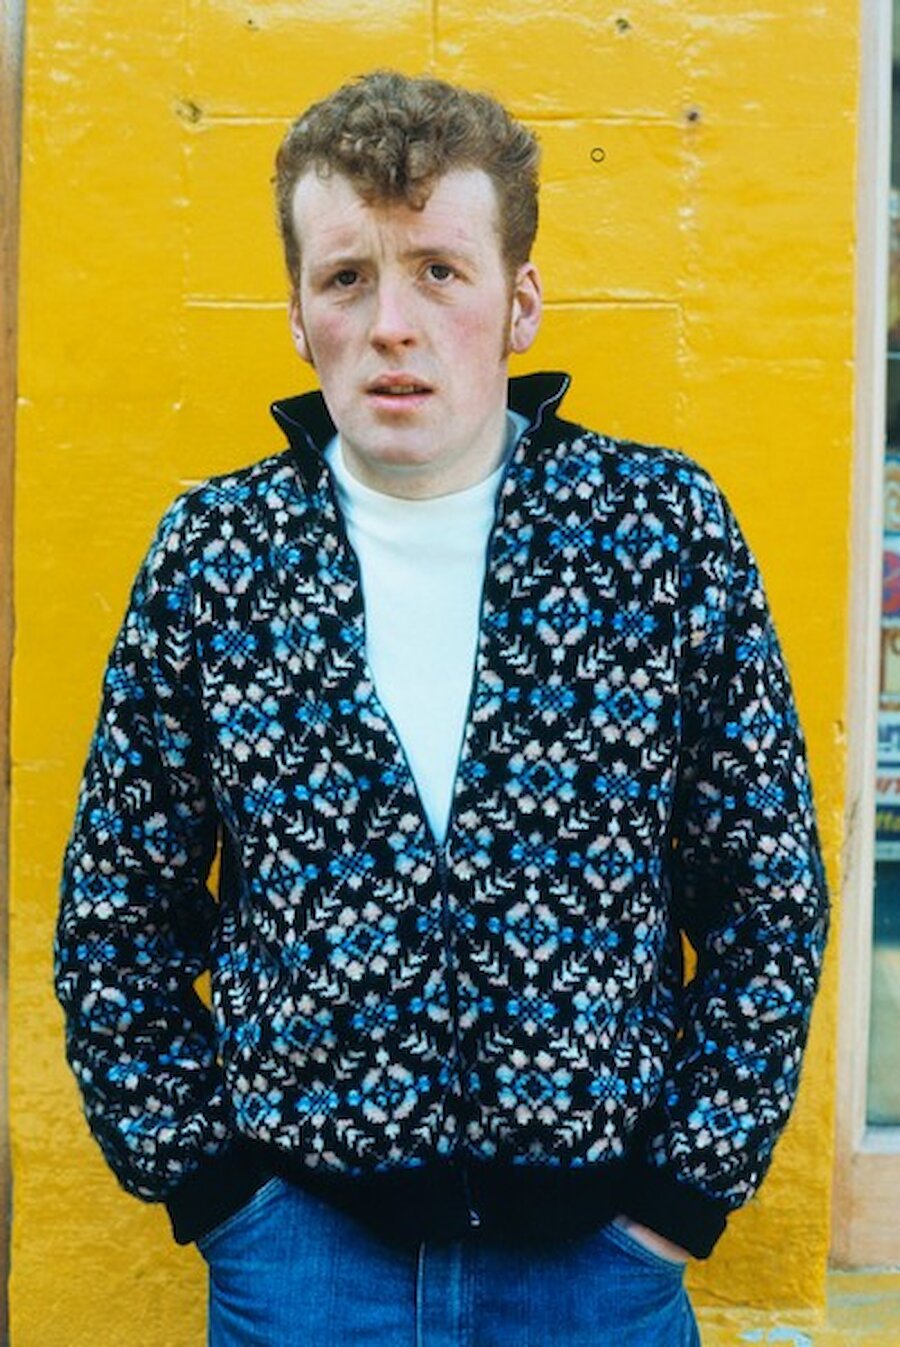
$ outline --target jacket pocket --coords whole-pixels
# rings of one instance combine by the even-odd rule
[[[242,1205],[210,1230],[199,1236],[195,1242],[198,1249],[204,1257],[224,1238],[252,1225],[254,1219],[277,1198],[287,1182],[279,1177],[273,1177],[268,1180]]]

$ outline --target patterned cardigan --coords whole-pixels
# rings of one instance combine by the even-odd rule
[[[721,493],[703,470],[678,452],[609,439],[558,418],[566,376],[538,375],[511,381],[511,405],[530,422],[506,470],[488,550],[476,663],[447,842],[435,844],[401,746],[368,671],[361,583],[320,450],[335,431],[317,393],[272,408],[291,443],[283,453],[187,492],[166,514],[139,575],[110,662],[65,866],[56,951],[58,994],[66,1012],[68,1052],[92,1130],[123,1186],[140,1197],[167,1201],[177,1238],[188,1241],[226,1217],[272,1172],[313,1188],[397,1237],[457,1234],[473,1226],[533,1239],[594,1228],[621,1209],[703,1257],[761,1180],[794,1097],[827,928],[827,900],[801,732],[755,564]],[[217,847],[222,859],[217,900],[206,889]],[[211,1012],[193,984],[211,970]],[[697,956],[692,977],[684,979],[683,935]]]

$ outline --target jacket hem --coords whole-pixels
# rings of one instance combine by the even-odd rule
[[[724,1231],[730,1209],[722,1201],[709,1197],[663,1170],[649,1165],[633,1164],[623,1195],[623,1213],[687,1250],[696,1258],[705,1259],[709,1256]]]
[[[208,1233],[240,1209],[272,1175],[262,1162],[259,1149],[237,1138],[224,1153],[206,1161],[166,1198],[166,1204],[176,1243],[187,1244]]]
[[[375,1174],[350,1176],[313,1171],[298,1158],[278,1153],[267,1157],[273,1173],[346,1212],[384,1240],[401,1244],[456,1240],[467,1237],[502,1238],[506,1243],[526,1245],[571,1239],[595,1233],[621,1211],[627,1171],[624,1161],[570,1169],[453,1159]]]

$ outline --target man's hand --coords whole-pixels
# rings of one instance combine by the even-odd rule
[[[646,1226],[621,1213],[615,1218],[613,1223],[623,1230],[633,1239],[651,1251],[670,1261],[687,1263],[692,1258],[688,1251]]]

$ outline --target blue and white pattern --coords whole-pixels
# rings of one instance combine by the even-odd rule
[[[743,1204],[759,1183],[792,1103],[826,934],[826,897],[801,734],[755,564],[719,491],[700,467],[676,452],[614,441],[545,415],[525,432],[503,482],[490,549],[472,697],[446,846],[435,847],[398,739],[381,706],[366,663],[361,587],[324,465],[304,425],[325,419],[315,395],[286,404],[280,415],[295,443],[283,454],[189,492],[168,511],[139,576],[112,656],[66,864],[58,936],[58,993],[67,1013],[68,1049],[92,1129],[124,1186],[146,1199],[164,1198],[241,1133],[322,1172],[362,1175],[423,1166],[442,1156],[537,1167],[599,1167],[633,1152],[639,1123],[643,1163],[723,1210]],[[681,931],[698,952],[697,977],[683,989]],[[220,901],[206,893],[207,872],[224,837]],[[202,969],[212,969],[213,1015],[192,989]],[[512,383],[525,404],[548,385],[542,377]]]

